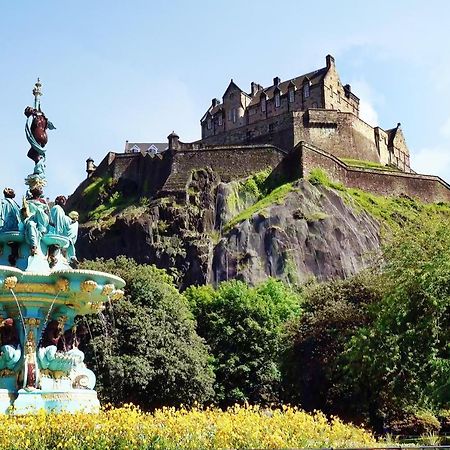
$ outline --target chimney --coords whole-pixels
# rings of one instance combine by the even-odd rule
[[[220,102],[217,98],[213,98],[212,101],[212,107],[215,107],[220,104]]]
[[[273,77],[273,84],[274,86],[278,86],[279,85],[281,80],[280,79],[279,77],[275,77],[274,79]]]
[[[330,67],[335,65],[335,62],[334,57],[328,54],[326,57],[326,67],[329,68],[330,68]]]
[[[256,82],[251,82],[251,96],[254,96],[259,89],[260,88],[259,84],[255,83]]]
[[[168,149],[171,150],[177,150],[179,147],[179,136],[173,131],[168,137]]]
[[[91,177],[92,173],[96,170],[96,164],[95,166],[94,161],[90,156],[86,161],[86,166],[87,178]]]

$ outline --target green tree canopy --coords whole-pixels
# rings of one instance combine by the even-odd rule
[[[216,377],[215,391],[217,400],[223,404],[246,401],[264,403],[278,400],[280,385],[280,352],[283,333],[283,323],[300,312],[300,297],[280,282],[273,279],[269,280],[257,287],[251,287],[240,281],[231,281],[220,284],[216,291],[212,286],[191,287],[185,292],[197,321],[198,332],[206,341],[211,349]]]
[[[450,402],[450,233],[447,223],[434,219],[412,229],[407,229],[385,248],[384,284],[386,288],[382,301],[375,304],[371,311],[372,325],[361,328],[351,341],[346,354],[348,374],[363,401],[388,418],[399,411],[422,407],[434,409],[448,406]]]
[[[302,315],[292,320],[288,327],[288,336],[284,358],[283,369],[285,389],[285,398],[287,402],[300,404],[302,408],[309,410],[321,410],[327,413],[336,414],[347,419],[356,420],[360,418],[360,403],[348,385],[342,367],[342,355],[346,345],[357,331],[369,322],[368,306],[381,300],[381,290],[379,284],[379,274],[367,272],[345,280],[338,280],[306,286],[304,290],[304,299]]]
[[[85,262],[82,268],[109,272],[122,277],[127,282],[124,299],[108,305],[105,311],[98,316],[86,316],[92,337],[87,346],[87,363],[96,371],[98,378],[98,391],[103,399],[115,403],[132,402],[146,408],[151,408],[164,405],[189,404],[195,401],[203,402],[212,398],[213,375],[208,363],[209,359],[206,347],[195,331],[195,323],[185,298],[173,285],[170,277],[164,271],[148,265],[140,265],[124,257],[120,257],[115,260],[101,260]]]

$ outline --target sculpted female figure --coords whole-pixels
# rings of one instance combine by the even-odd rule
[[[45,180],[45,150],[44,148],[48,141],[46,129],[56,129],[53,125],[47,118],[40,108],[40,103],[39,98],[41,95],[41,84],[38,78],[38,80],[33,91],[35,98],[35,104],[34,108],[28,106],[25,110],[24,113],[27,118],[25,129],[27,139],[31,146],[27,154],[27,156],[35,162],[35,166],[33,174]]]

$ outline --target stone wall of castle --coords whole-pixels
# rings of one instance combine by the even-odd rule
[[[302,177],[307,178],[313,169],[318,168],[325,170],[332,180],[342,183],[346,186],[356,188],[384,196],[396,196],[407,195],[425,202],[450,202],[450,186],[443,180],[436,176],[423,175],[400,172],[392,172],[377,170],[361,169],[348,166],[334,156],[320,149],[302,141],[294,150],[297,155]]]
[[[171,173],[161,190],[165,192],[174,192],[184,190],[193,171],[210,167],[221,181],[228,182],[237,179],[244,178],[262,170],[269,168],[276,168],[287,154],[276,147],[269,145],[262,145],[219,147],[195,149],[194,145],[190,148],[189,144],[182,144],[182,148],[171,150]]]
[[[376,144],[374,129],[352,113],[340,112],[335,110],[317,109],[310,109],[306,111],[291,112],[264,120],[260,120],[254,124],[241,127],[229,132],[203,139],[202,143],[217,145],[233,145],[245,143],[270,143],[289,152],[299,141],[306,141],[340,157],[379,162],[383,159],[389,164],[389,154],[387,146],[387,134],[380,129],[384,143],[379,149]]]

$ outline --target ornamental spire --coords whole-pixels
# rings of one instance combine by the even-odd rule
[[[41,89],[42,85],[40,81],[40,78],[38,77],[32,92],[35,98],[34,107],[35,109],[40,111],[40,101],[39,97],[42,96],[42,92]]]

